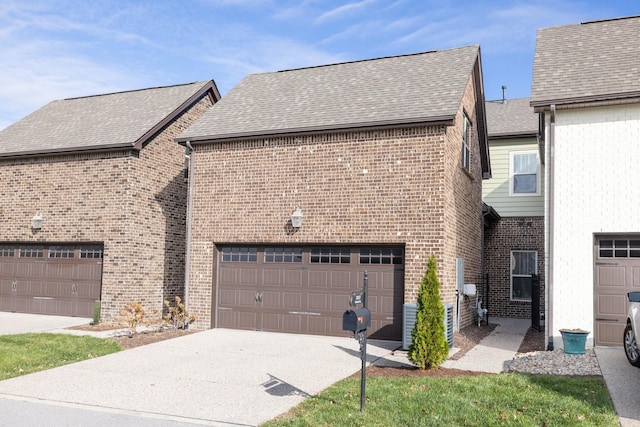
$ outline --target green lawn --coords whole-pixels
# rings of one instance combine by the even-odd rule
[[[67,334],[57,334],[42,333],[38,334],[25,334],[0,336],[0,380],[6,379],[88,359],[116,352],[121,350],[120,345],[114,341],[87,336],[75,336]]]
[[[360,379],[354,377],[341,381],[316,396],[307,399],[279,420],[267,422],[264,426],[499,426],[620,426],[603,378],[576,378],[543,375],[501,374],[449,378],[367,378],[365,411],[360,413]]]

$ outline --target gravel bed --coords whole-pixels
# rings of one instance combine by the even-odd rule
[[[563,350],[545,351],[538,351],[527,353],[518,353],[510,363],[507,372],[513,372],[536,374],[562,375],[573,376],[601,376],[602,374],[595,354],[593,349],[587,349],[584,354],[566,354]]]

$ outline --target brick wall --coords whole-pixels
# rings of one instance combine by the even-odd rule
[[[141,302],[148,312],[162,309],[162,299],[177,294],[182,295],[184,282],[186,187],[183,179],[184,149],[174,142],[174,138],[201,115],[212,104],[208,98],[204,98],[158,134],[139,152],[131,150],[107,153],[90,153],[0,160],[0,216],[3,220],[0,242],[23,242],[27,243],[48,242],[92,242],[104,244],[102,292],[103,320],[112,320],[122,306],[132,300]],[[38,210],[44,217],[42,229],[36,232],[31,230],[30,220]]]
[[[382,244],[403,244],[405,248],[405,302],[415,302],[420,281],[425,271],[429,254],[437,257],[443,302],[455,302],[455,256],[469,257],[468,275],[479,275],[480,255],[481,174],[477,137],[472,138],[472,173],[468,174],[460,168],[462,107],[452,129],[442,125],[265,138],[201,144],[195,147],[195,190],[190,279],[190,310],[200,318],[194,327],[210,328],[212,287],[215,283],[215,245],[223,243]],[[304,225],[297,233],[289,234],[285,226],[290,214],[298,204],[304,211]],[[470,118],[475,119],[473,89],[471,80],[463,104]]]
[[[490,290],[489,295],[489,316],[516,318],[531,318],[531,303],[522,301],[511,301],[511,287],[511,250],[534,250],[538,252],[537,259],[538,274],[541,278],[541,295],[540,308],[544,309],[544,217],[504,217],[485,231],[485,270],[489,275]]]

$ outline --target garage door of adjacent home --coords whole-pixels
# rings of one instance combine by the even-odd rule
[[[600,236],[595,239],[595,248],[594,252],[595,268],[595,344],[602,346],[621,346],[628,305],[626,294],[631,291],[640,291],[640,235],[636,236]]]
[[[46,244],[42,245],[0,244],[0,311],[68,316],[91,317],[95,301],[100,300],[103,246],[91,245],[76,245]]]
[[[404,288],[404,251],[402,247],[279,247],[257,246],[224,246],[219,249],[216,311],[211,326],[229,328],[340,336],[349,334],[342,330],[342,316],[348,305],[351,292],[362,288],[364,272],[368,275],[368,307],[372,313],[372,323],[368,336],[379,339],[402,340],[402,308]]]

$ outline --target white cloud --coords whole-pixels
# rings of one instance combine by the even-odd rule
[[[346,15],[350,15],[363,9],[374,3],[377,0],[362,0],[360,1],[346,4],[333,9],[320,15],[316,20],[317,23],[325,22],[326,21],[340,19]]]

